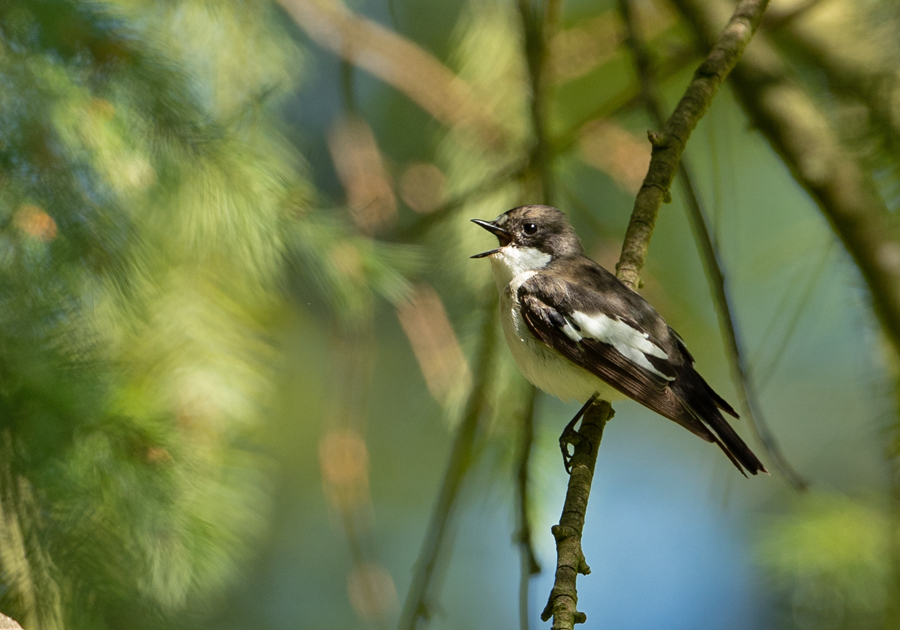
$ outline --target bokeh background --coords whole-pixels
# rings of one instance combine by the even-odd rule
[[[658,127],[645,105],[634,60],[635,42],[648,53],[650,81],[668,115],[707,49],[701,13],[721,27],[732,5],[726,0],[633,0],[634,38],[613,0],[279,0],[4,0],[0,5],[0,609],[28,630],[182,628],[538,628],[556,563],[553,536],[566,486],[556,437],[578,407],[534,392],[518,373],[498,331],[496,296],[487,261],[468,259],[492,242],[469,218],[489,219],[521,203],[550,202],[567,212],[593,258],[612,269],[649,157],[646,129]],[[797,164],[746,105],[745,86],[724,86],[687,146],[685,160],[725,277],[756,414],[809,489],[800,492],[773,464],[773,476],[743,479],[717,449],[632,402],[617,404],[600,452],[583,541],[592,573],[577,582],[588,627],[625,629],[900,628],[900,496],[896,343],[872,308],[873,292],[809,182],[828,160]],[[774,0],[753,48],[776,64],[810,132],[863,175],[892,240],[900,179],[900,10],[892,0]],[[661,212],[643,276],[643,293],[683,336],[709,382],[730,401],[739,400],[725,336],[679,180]],[[767,463],[774,461],[744,420],[737,427]],[[530,577],[529,546],[541,571]]]

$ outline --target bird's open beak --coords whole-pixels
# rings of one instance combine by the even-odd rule
[[[471,256],[471,258],[483,258],[498,253],[501,248],[509,244],[512,240],[512,236],[508,231],[492,222],[478,219],[472,219],[471,221],[495,235],[498,239],[500,247]]]

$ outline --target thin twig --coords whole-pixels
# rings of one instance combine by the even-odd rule
[[[646,178],[636,198],[617,269],[618,278],[629,287],[636,288],[659,210],[663,202],[670,199],[669,191],[685,146],[693,130],[709,106],[713,97],[726,77],[734,67],[759,24],[769,0],[741,0],[708,56],[695,73],[693,79],[661,132],[649,134],[652,147],[652,157]]]
[[[637,196],[617,269],[619,279],[632,288],[636,288],[661,202],[667,197],[685,145],[692,131],[708,107],[719,86],[734,66],[762,19],[768,0],[741,0],[712,51],[699,68],[661,134],[650,135],[653,146],[651,163],[643,185]],[[553,617],[552,630],[573,630],[575,624],[586,622],[586,614],[577,611],[576,581],[578,573],[587,574],[589,570],[582,551],[581,538],[593,474],[603,429],[613,411],[607,401],[598,401],[589,407],[579,430],[583,438],[575,447],[572,471],[560,523],[553,529],[557,542],[557,567],[554,586],[541,619],[545,621]]]
[[[774,327],[775,317],[765,333],[761,336],[759,344],[760,350],[748,363],[750,367],[748,375],[756,384],[759,390],[764,390],[776,372],[796,330],[799,326],[800,321],[816,287],[828,268],[826,264],[836,245],[836,241],[832,241],[829,245],[822,250],[821,258],[813,264],[813,271],[809,275],[802,291],[797,291],[793,287],[786,293],[785,298],[796,297],[796,303],[778,342],[772,344],[775,350],[763,367],[758,357],[762,355],[761,350],[766,344]],[[775,313],[786,311],[785,299]]]
[[[680,170],[682,174],[682,188],[691,220],[717,308],[720,328],[724,338],[733,379],[737,390],[740,407],[745,411],[749,426],[777,469],[796,490],[805,490],[809,484],[793,467],[784,454],[761,409],[757,392],[749,376],[746,356],[741,339],[725,274],[722,267],[720,254],[713,244],[708,227],[686,167],[683,163]]]
[[[491,380],[490,375],[492,359],[495,353],[497,337],[495,312],[497,294],[492,286],[482,302],[485,306],[481,336],[482,344],[478,357],[473,388],[468,398],[463,416],[458,428],[440,491],[429,524],[416,566],[415,572],[400,620],[399,628],[411,630],[417,628],[420,620],[428,620],[431,615],[429,599],[431,585],[437,571],[440,553],[448,533],[462,484],[473,463],[476,442],[479,435],[480,423],[487,401],[487,392]]]
[[[758,397],[748,374],[745,353],[740,339],[737,321],[733,313],[732,302],[720,254],[714,243],[686,162],[683,158],[678,169],[685,203],[690,218],[713,295],[719,320],[720,330],[725,340],[728,358],[741,406],[745,413],[749,425],[779,471],[796,490],[804,490],[808,484],[795,470],[787,460],[762,413]],[[632,0],[618,0],[618,6],[627,30],[626,43],[631,49],[642,89],[644,104],[652,120],[661,128],[665,125],[662,102],[652,72],[649,51],[639,35]]]

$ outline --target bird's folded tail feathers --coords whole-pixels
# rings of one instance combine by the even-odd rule
[[[732,408],[730,404],[719,395],[703,380],[703,384],[706,391],[713,400],[718,408],[727,413],[736,419],[740,418],[736,411]]]
[[[743,474],[749,473],[755,475],[760,472],[768,473],[767,469],[749,447],[725,419],[719,410],[720,406],[717,398],[701,398],[697,397],[693,400],[682,402],[696,419],[700,421],[715,434],[713,442],[717,444]]]

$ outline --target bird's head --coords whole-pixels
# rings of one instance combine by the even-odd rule
[[[493,221],[475,219],[471,220],[496,236],[500,247],[471,256],[474,258],[483,258],[498,254],[520,258],[531,258],[544,261],[541,266],[555,258],[579,254],[583,252],[580,241],[564,213],[555,207],[543,205],[528,205],[514,208],[502,214]]]

